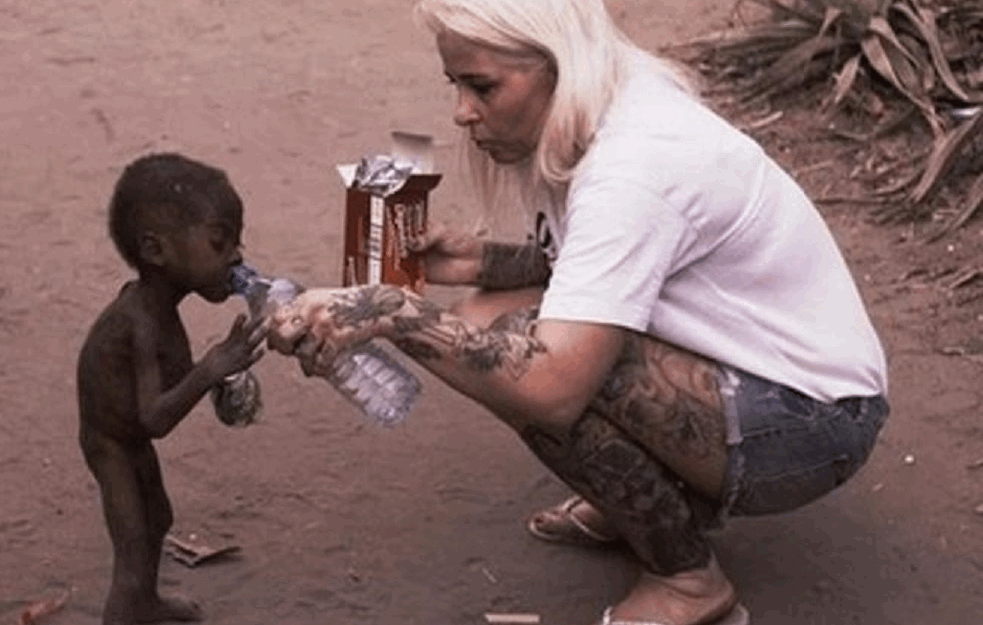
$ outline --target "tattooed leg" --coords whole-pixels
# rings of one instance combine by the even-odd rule
[[[682,485],[677,476],[602,415],[588,408],[562,441],[535,426],[528,426],[520,433],[528,445],[545,464],[599,510],[630,546],[646,569],[627,596],[613,608],[614,620],[668,623],[687,625],[712,622],[730,611],[737,602],[735,590],[716,562],[705,534],[706,521],[712,516],[713,503]]]
[[[522,438],[543,463],[602,512],[607,520],[629,544],[648,569],[660,575],[669,575],[706,566],[710,559],[710,548],[704,533],[700,511],[711,506],[699,502],[699,496],[687,490],[676,476],[646,450],[600,414],[588,408],[563,441],[534,426],[527,426],[521,433]]]
[[[600,392],[564,437],[557,437],[531,424],[513,424],[533,452],[556,474],[601,511],[651,570],[665,574],[706,566],[711,553],[703,531],[713,515],[713,502],[719,494],[726,463],[725,427],[713,363],[644,335],[632,335]],[[492,329],[524,333],[538,315],[534,307],[503,314],[491,325]]]
[[[667,466],[691,487],[709,498],[718,499],[721,493],[727,461],[726,426],[723,408],[717,384],[718,366],[711,361],[676,347],[644,335],[635,334],[627,341],[623,352],[598,395],[592,400],[591,409],[603,415]]]

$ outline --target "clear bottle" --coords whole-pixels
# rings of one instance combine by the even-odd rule
[[[211,390],[210,395],[216,415],[221,422],[232,427],[244,427],[258,421],[261,415],[263,406],[261,388],[258,380],[251,370],[247,369],[236,373],[225,376],[222,381],[214,386]]]
[[[420,381],[381,346],[370,341],[355,346],[337,355],[332,364],[331,371],[325,378],[338,390],[373,420],[384,426],[396,425],[407,417],[421,389]],[[263,276],[247,265],[241,264],[232,269],[232,289],[246,299],[251,315],[268,315],[278,307],[289,303],[305,288],[288,279]]]

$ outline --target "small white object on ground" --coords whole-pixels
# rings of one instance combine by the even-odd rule
[[[537,625],[541,622],[539,614],[524,613],[485,613],[486,622],[490,624],[509,625]]]

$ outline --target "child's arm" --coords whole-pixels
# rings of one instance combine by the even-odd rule
[[[257,361],[263,354],[261,346],[266,334],[263,317],[247,321],[244,315],[238,315],[226,339],[211,348],[199,362],[195,364],[179,382],[169,389],[163,389],[163,380],[158,353],[158,341],[155,330],[151,328],[138,328],[135,332],[135,359],[139,421],[148,436],[152,438],[161,438],[167,435],[192,409],[208,390],[225,376],[247,368]]]

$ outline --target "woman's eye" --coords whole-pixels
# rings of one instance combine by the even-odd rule
[[[495,85],[494,83],[474,83],[470,85],[472,90],[476,93],[480,95],[486,95],[490,93],[494,89]]]
[[[447,83],[458,88],[466,88],[480,97],[485,97],[495,90],[497,86],[497,82],[492,82],[476,81],[467,79],[460,81],[447,75]]]

